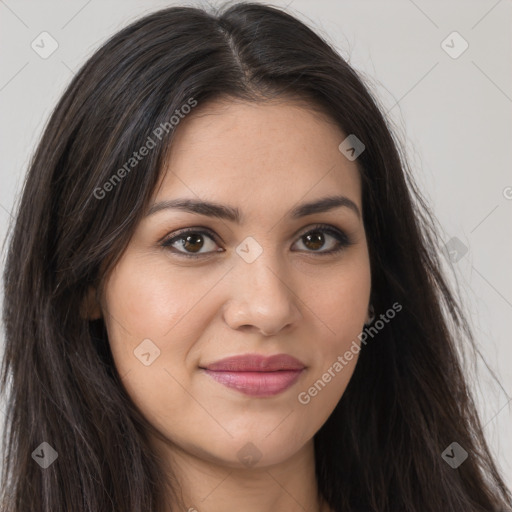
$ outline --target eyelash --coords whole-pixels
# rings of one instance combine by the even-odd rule
[[[188,234],[206,235],[212,239],[216,244],[216,235],[210,230],[206,228],[188,228],[171,235],[161,242],[161,246],[170,250],[175,254],[188,258],[196,258],[206,257],[221,251],[214,251],[206,253],[201,253],[193,254],[175,250],[172,246],[177,240],[183,240]],[[318,252],[310,250],[304,252],[321,255],[332,255],[340,252],[353,244],[350,238],[342,231],[327,225],[321,224],[317,224],[299,236],[299,240],[309,234],[319,232],[328,234],[337,240],[338,244],[337,248],[326,251],[320,251]]]

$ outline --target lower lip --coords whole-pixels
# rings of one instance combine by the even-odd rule
[[[244,372],[222,371],[215,371],[205,370],[206,373],[215,380],[227,387],[235,389],[247,395],[259,397],[274,396],[284,391],[293,385],[299,377],[303,370],[284,370],[268,372]]]

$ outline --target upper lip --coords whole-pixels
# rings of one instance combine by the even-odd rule
[[[203,368],[212,371],[250,372],[265,372],[289,370],[301,370],[305,368],[304,364],[294,357],[286,354],[279,354],[271,356],[266,356],[258,354],[245,354],[222,359],[202,367]]]

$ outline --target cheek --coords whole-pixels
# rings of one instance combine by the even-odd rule
[[[208,315],[200,300],[214,284],[207,278],[201,281],[201,285],[192,285],[186,272],[171,272],[165,262],[145,261],[131,255],[119,262],[105,284],[105,302],[108,306],[105,317],[113,359],[126,391],[134,403],[153,425],[163,429],[173,424],[173,429],[187,431],[187,427],[194,404],[186,390],[190,389],[191,360],[187,357],[208,321]]]
[[[108,306],[107,311],[108,321],[112,331],[111,342],[121,352],[123,347],[128,347],[131,351],[146,338],[153,339],[163,352],[183,350],[183,340],[187,339],[200,327],[198,315],[188,315],[197,307],[198,303],[213,284],[207,276],[203,279],[191,281],[186,271],[169,271],[169,266],[164,259],[162,262],[133,256],[129,259],[119,262],[115,270],[109,278],[106,285],[105,301]]]
[[[111,350],[116,368],[128,394],[152,424],[166,424],[171,420],[165,416],[177,410],[188,411],[187,396],[182,389],[190,387],[190,362],[187,357],[198,336],[198,332],[205,327],[198,320],[207,316],[187,315],[205,292],[196,286],[191,286],[187,283],[183,272],[170,273],[168,267],[157,262],[142,261],[133,255],[120,261],[106,283],[105,290],[105,318]],[[168,401],[173,396],[172,407],[163,407]]]
[[[313,303],[321,315],[321,321],[317,322],[317,331],[319,341],[315,345],[315,354],[314,363],[308,376],[296,397],[296,408],[301,411],[305,418],[314,418],[314,430],[319,429],[330,415],[343,395],[355,369],[361,348],[361,344],[359,338],[367,311],[369,292],[369,280],[355,280],[343,281],[344,286],[343,290],[334,295],[327,294],[323,299],[319,298]]]
[[[354,371],[361,350],[359,336],[366,318],[371,288],[371,274],[366,251],[359,258],[355,258],[331,272],[328,278],[315,280],[314,292],[310,296],[308,302],[312,312],[319,340],[315,345],[315,363],[308,381],[301,390],[302,394],[298,396],[298,403],[310,409],[311,413],[326,419],[342,395]]]
[[[327,335],[322,345],[328,350],[340,350],[355,337],[359,334],[366,318],[371,289],[371,273],[366,251],[362,251],[358,256],[342,262],[330,271],[318,276],[311,282],[315,284],[306,293],[306,302],[317,317],[319,323],[324,325],[324,330]]]

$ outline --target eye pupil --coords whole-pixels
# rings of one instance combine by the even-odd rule
[[[322,233],[318,232],[312,232],[316,234],[313,234],[309,233],[305,236],[306,240],[305,245],[313,250],[317,250],[321,248],[324,244],[324,236]],[[307,244],[312,244],[312,247],[311,245]]]
[[[204,242],[203,237],[199,234],[189,234],[184,237],[184,241],[183,246],[186,250],[193,249],[189,252],[197,252],[201,249],[204,244]],[[199,247],[190,247],[190,246],[195,244],[199,245],[197,246]]]

